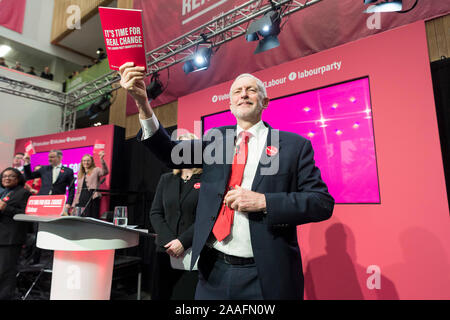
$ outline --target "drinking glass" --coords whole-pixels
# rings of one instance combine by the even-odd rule
[[[77,217],[81,216],[82,212],[83,213],[85,209],[84,207],[74,207],[74,208],[71,214],[73,216],[79,216]]]
[[[127,226],[127,207],[125,206],[116,206],[114,209],[114,225],[119,226]]]

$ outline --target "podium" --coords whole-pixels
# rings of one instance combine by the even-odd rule
[[[13,220],[38,223],[38,230],[36,244],[39,248],[54,251],[50,298],[52,300],[106,300],[110,299],[115,250],[139,245],[139,236],[155,237],[155,234],[147,233],[147,230],[135,229],[129,227],[117,226],[109,222],[87,217],[65,216],[38,216],[27,214],[16,214]]]

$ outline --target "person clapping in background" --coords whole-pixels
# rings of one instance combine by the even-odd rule
[[[104,160],[104,153],[102,150],[99,154],[101,160],[102,168],[96,167],[93,157],[89,154],[84,155],[81,160],[80,169],[77,177],[78,185],[74,201],[72,207],[85,207],[83,216],[98,218],[99,216],[101,193],[94,191],[99,188],[102,177],[106,176],[109,172],[108,168]]]
[[[28,199],[31,194],[24,188],[25,182],[24,176],[16,168],[8,167],[1,174],[1,184],[4,189],[0,194],[0,300],[9,300],[14,298],[16,283],[17,265],[21,250],[21,246],[25,242],[28,225],[26,223],[16,221],[12,218],[17,214],[24,214]]]

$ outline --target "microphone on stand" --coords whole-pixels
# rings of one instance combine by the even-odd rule
[[[94,195],[97,191],[101,185],[102,184],[105,182],[106,178],[104,178],[100,180],[100,183],[99,183],[97,188],[95,189],[93,189],[93,191],[89,199],[84,208],[84,209],[80,215],[81,217],[85,217],[85,212],[88,207],[88,206],[93,198]]]
[[[72,180],[70,184],[67,189],[68,191],[69,189],[69,196],[70,194],[70,189],[74,183],[76,179],[74,178],[72,178]],[[69,216],[71,213],[71,208],[67,209],[65,207],[64,212],[66,212]],[[54,187],[53,183],[50,192],[49,190],[49,194],[50,196],[53,192],[53,185]],[[67,206],[67,203],[66,204]]]

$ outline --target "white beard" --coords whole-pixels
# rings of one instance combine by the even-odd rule
[[[233,115],[238,119],[246,121],[252,121],[259,118],[262,112],[263,108],[262,104],[259,101],[257,105],[254,109],[248,110],[242,110],[235,106],[231,105],[230,109]]]

